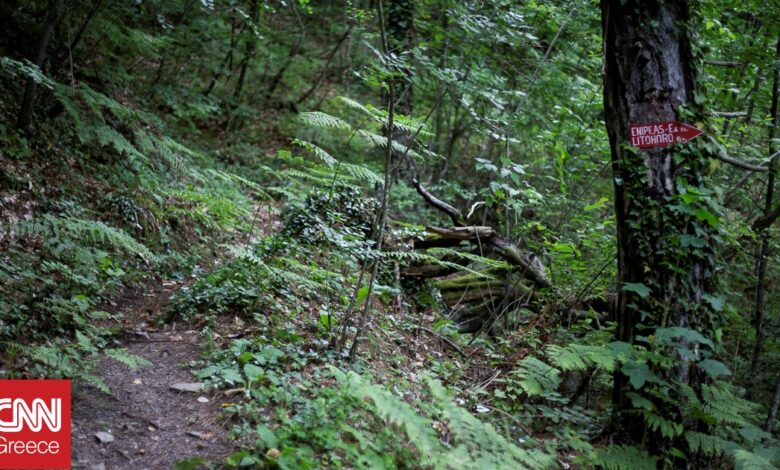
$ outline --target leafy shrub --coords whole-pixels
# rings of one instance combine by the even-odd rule
[[[376,208],[376,203],[374,199],[363,196],[359,189],[343,185],[336,185],[331,192],[321,191],[316,191],[309,194],[301,205],[292,207],[285,219],[284,234],[300,239],[308,243],[316,244],[327,241],[339,244],[349,239],[358,239],[367,238],[371,231]]]
[[[537,450],[522,449],[498,434],[494,428],[457,405],[438,381],[426,377],[427,388],[421,391],[425,398],[410,402],[354,372],[344,372],[333,366],[319,367],[319,355],[291,344],[280,345],[273,340],[235,340],[226,350],[212,354],[210,365],[196,373],[201,379],[209,379],[220,388],[235,387],[243,391],[244,399],[225,410],[237,413],[242,422],[233,431],[243,444],[244,450],[230,457],[226,463],[234,466],[268,464],[290,469],[327,467],[380,468],[547,468],[552,462],[549,456]]]

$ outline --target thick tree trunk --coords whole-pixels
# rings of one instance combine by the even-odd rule
[[[692,120],[691,108],[695,108],[695,70],[686,28],[689,18],[688,2],[677,0],[601,0],[605,62],[604,67],[604,94],[605,120],[610,140],[617,226],[618,258],[618,280],[621,287],[628,283],[644,284],[650,291],[646,296],[620,288],[616,311],[617,340],[634,343],[640,321],[645,328],[640,332],[644,336],[652,335],[653,328],[676,326],[701,331],[706,337],[712,318],[704,296],[713,290],[713,261],[711,236],[717,221],[702,200],[686,203],[679,198],[681,190],[692,187],[706,191],[703,175],[705,162],[694,143],[642,150],[630,149],[630,125]],[[615,377],[613,398],[617,413],[614,420],[629,439],[638,441],[645,432],[643,420],[621,414],[633,408],[626,396],[629,387],[627,377],[618,372]],[[701,384],[686,361],[680,360],[681,365],[666,373],[667,379],[697,388]],[[705,246],[697,248],[681,242],[683,235],[705,241]],[[677,410],[659,409],[660,414],[679,419]],[[660,438],[655,443],[651,432],[651,447],[661,447]]]

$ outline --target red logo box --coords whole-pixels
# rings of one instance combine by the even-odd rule
[[[0,380],[0,469],[59,469],[71,467],[71,380]]]

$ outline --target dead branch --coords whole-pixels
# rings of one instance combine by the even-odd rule
[[[487,241],[496,237],[497,233],[492,227],[486,226],[460,226],[451,228],[426,227],[426,230],[435,234],[442,238],[446,239],[476,241]]]
[[[448,215],[456,226],[462,226],[466,224],[461,213],[455,208],[449,204],[437,198],[433,195],[420,184],[418,180],[413,179],[412,184],[420,195],[432,206]]]

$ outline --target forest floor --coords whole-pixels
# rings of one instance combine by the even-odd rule
[[[171,388],[178,385],[197,383],[190,372],[192,362],[202,359],[204,335],[188,324],[174,323],[158,329],[154,323],[165,309],[172,293],[183,286],[182,282],[164,281],[158,284],[130,290],[111,303],[123,314],[120,324],[123,333],[119,341],[128,353],[144,358],[150,363],[134,371],[110,358],[103,358],[95,372],[111,389],[110,395],[89,386],[80,387],[76,392],[73,405],[73,460],[75,468],[102,469],[126,468],[141,469],[170,468],[177,461],[196,456],[212,461],[220,461],[233,452],[233,445],[227,434],[230,426],[220,418],[221,404],[214,393],[178,391]]]
[[[220,391],[194,390],[203,387],[190,371],[203,359],[207,339],[199,324],[178,321],[158,326],[158,322],[164,315],[171,297],[175,292],[188,286],[193,280],[162,280],[156,279],[124,291],[103,308],[120,314],[116,326],[122,329],[116,347],[121,347],[128,353],[145,359],[149,363],[135,370],[104,356],[94,372],[111,390],[110,395],[88,384],[75,388],[72,409],[72,460],[74,468],[95,469],[148,469],[171,468],[177,462],[193,458],[215,463],[221,462],[236,450],[236,443],[227,436],[231,425],[224,416]],[[273,206],[255,209],[251,238],[240,232],[237,238],[249,242],[279,229],[281,223]],[[193,388],[186,392],[180,388]]]

